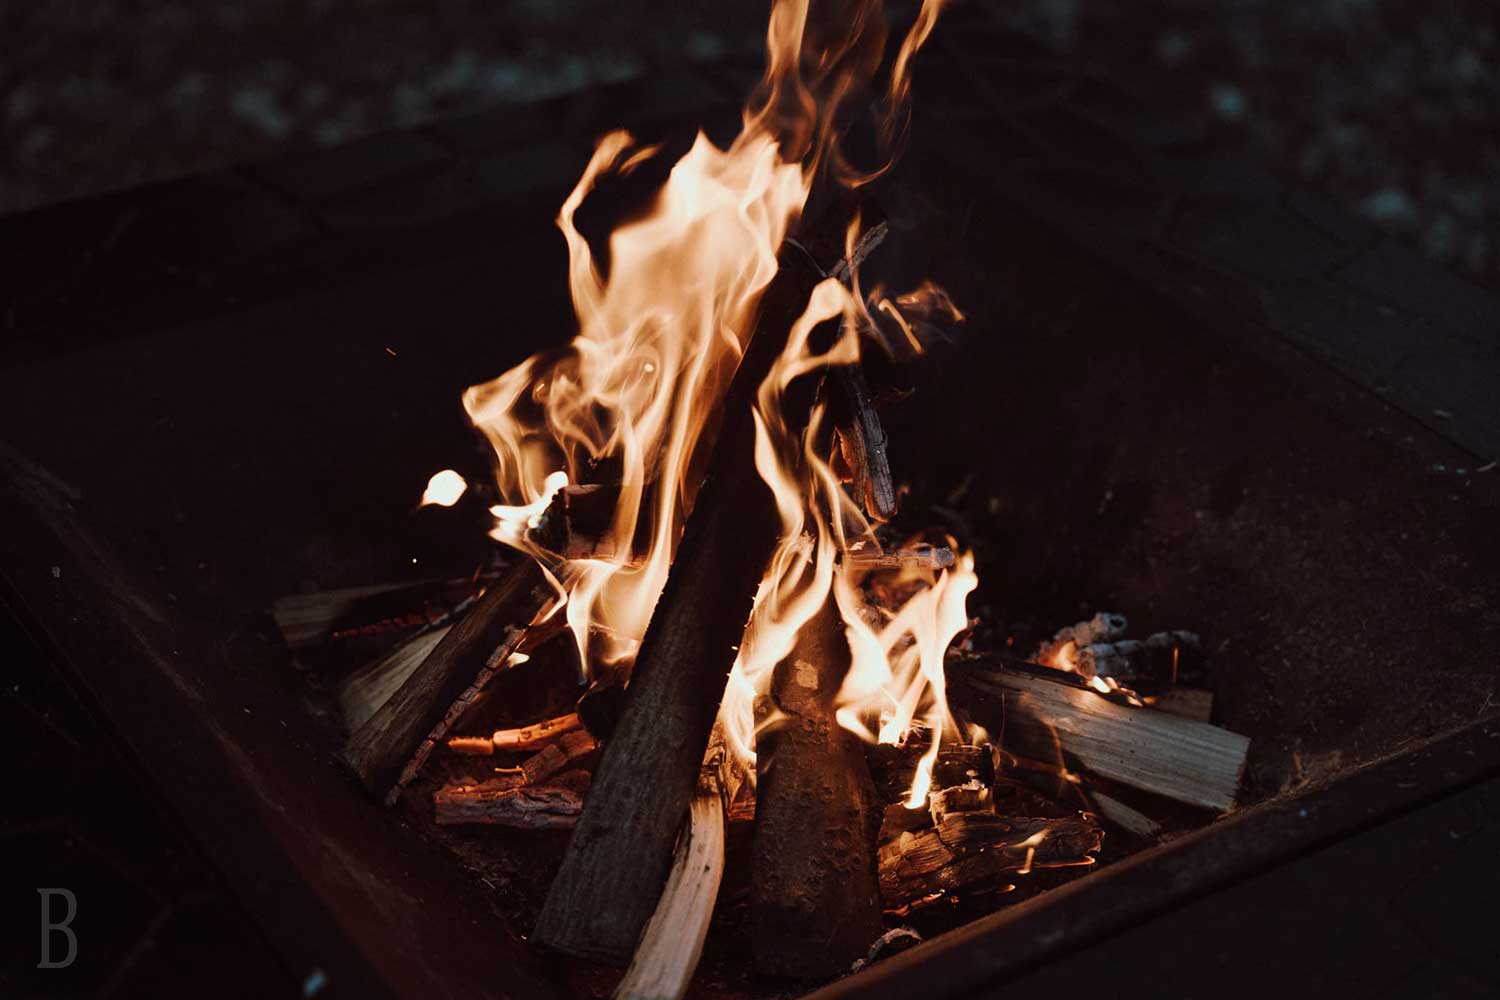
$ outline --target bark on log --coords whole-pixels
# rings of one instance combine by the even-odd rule
[[[905,833],[880,847],[880,888],[885,909],[894,910],[939,893],[959,890],[1010,872],[1024,872],[1034,868],[1084,863],[1102,844],[1102,833],[1093,819],[1085,814],[1061,818],[1030,818],[1002,817],[986,812],[949,812],[938,827],[914,833]]]
[[[949,674],[951,695],[994,732],[1005,732],[1008,746],[1046,760],[1048,745],[1058,746],[1084,769],[1126,785],[1220,812],[1233,808],[1248,751],[1249,739],[1229,731],[1164,712],[1121,704],[1081,686],[1072,675],[1043,668],[1022,669],[984,657],[949,657]],[[965,698],[965,688],[978,691],[980,699]]]
[[[505,577],[495,582],[460,621],[456,622],[430,654],[397,691],[349,738],[344,755],[364,785],[377,795],[393,794],[410,757],[419,764],[453,722],[453,705],[482,680],[497,652],[501,666],[531,623],[556,595],[539,566],[528,559],[516,564]]]
[[[841,261],[848,215],[829,211],[808,246],[783,246],[777,273],[763,295],[757,323],[725,397],[718,438],[663,591],[637,656],[622,715],[595,775],[594,787],[535,927],[533,939],[556,950],[580,956],[620,960],[632,954],[666,880],[677,835],[691,799],[727,676],[741,641],[755,591],[777,540],[779,524],[772,496],[755,471],[752,406],[760,384],[785,346],[786,338],[823,274],[813,261]],[[788,413],[805,416],[811,387],[794,385],[788,395]]]
[[[535,830],[572,828],[582,808],[584,797],[579,791],[566,787],[523,785],[511,788],[514,779],[498,779],[494,781],[473,785],[451,786],[438,790],[434,796],[435,821],[440,825],[483,824]]]
[[[774,669],[770,697],[783,716],[778,727],[757,737],[758,778],[752,877],[752,946],[756,971],[764,975],[807,980],[828,978],[847,971],[883,932],[875,856],[875,840],[882,814],[859,740],[835,722],[834,699],[848,669],[851,657],[837,608],[831,599],[802,627],[791,654]]]

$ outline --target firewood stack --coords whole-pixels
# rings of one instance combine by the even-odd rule
[[[864,960],[894,921],[912,918],[937,899],[1001,888],[1041,868],[1092,865],[1109,827],[1146,839],[1161,831],[1151,803],[1164,799],[1219,813],[1232,808],[1248,741],[1206,724],[1202,701],[1166,710],[1200,645],[1192,633],[1172,632],[1129,641],[1123,616],[1105,614],[1058,632],[1027,662],[996,654],[950,651],[948,697],[960,720],[1003,736],[1001,747],[914,728],[899,744],[862,745],[835,721],[833,699],[849,663],[841,622],[832,601],[799,632],[794,650],[776,669],[769,696],[778,722],[761,735],[757,782],[740,770],[711,726],[754,590],[777,539],[770,496],[755,480],[748,401],[821,271],[807,258],[839,261],[826,273],[849,274],[840,239],[848,215],[839,213],[784,260],[725,404],[724,427],[629,681],[606,673],[565,704],[519,728],[483,729],[494,683],[553,644],[574,648],[556,610],[558,590],[550,568],[525,558],[488,583],[481,596],[348,679],[341,698],[352,731],[345,752],[354,771],[374,794],[392,803],[437,755],[445,775],[431,793],[435,824],[575,832],[532,939],[564,953],[631,963],[620,996],[680,996],[691,979],[724,871],[726,827],[733,821],[755,823],[751,900],[756,968],[763,974],[809,981],[830,979]],[[824,382],[839,396],[830,446],[872,524],[895,517],[897,496],[872,393],[856,368]],[[918,578],[954,565],[952,549],[920,542],[874,549],[864,541],[841,556],[864,575],[871,616],[894,610]],[[612,487],[586,484],[562,490],[535,533],[558,556],[603,553]],[[806,386],[789,405],[808,408],[814,386]],[[862,253],[884,234],[879,225],[867,228]],[[567,671],[576,685],[576,652]]]

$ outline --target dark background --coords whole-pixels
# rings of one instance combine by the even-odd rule
[[[742,0],[630,0],[0,0],[0,212],[9,212],[311,146],[338,144],[372,132],[507,102],[526,102],[759,48],[767,4]],[[1054,50],[1110,73],[1157,103],[1195,110],[1278,172],[1410,242],[1443,264],[1492,286],[1497,283],[1500,156],[1500,8],[1484,0],[1443,0],[1422,4],[1392,0],[1149,0],[1121,4],[1082,0],[1004,0],[993,5],[1008,21]]]

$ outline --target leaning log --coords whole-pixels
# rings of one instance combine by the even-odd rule
[[[866,755],[877,790],[885,801],[891,803],[901,802],[908,796],[922,759],[928,751],[929,744],[922,738],[915,738],[902,745],[880,744],[867,748]],[[995,778],[994,750],[988,744],[981,746],[955,744],[941,744],[932,769],[931,788],[938,789],[976,782],[987,787]]]
[[[785,347],[789,333],[825,273],[814,262],[842,261],[848,215],[829,211],[806,243],[782,247],[778,271],[762,296],[758,321],[723,402],[719,434],[664,588],[636,658],[622,713],[596,773],[594,787],[534,929],[534,941],[577,956],[621,960],[632,954],[667,877],[678,832],[695,789],[700,765],[730,668],[736,656],[757,587],[778,540],[779,522],[772,495],[754,466],[755,432],[752,409],[760,386]],[[812,398],[804,378],[788,390],[787,414],[806,420]]]
[[[780,715],[774,728],[757,735],[757,788],[751,904],[754,968],[763,975],[808,980],[829,978],[848,970],[883,932],[875,859],[875,840],[882,812],[859,739],[836,723],[834,700],[852,659],[837,607],[831,598],[801,629],[791,654],[774,668],[769,697]]]
[[[1129,786],[1221,813],[1233,808],[1248,754],[1249,738],[1211,725],[1164,712],[1120,703],[1085,687],[1069,674],[1044,668],[1027,669],[982,657],[949,657],[950,696],[994,732],[1005,732],[1008,747],[1045,760],[1048,746],[1058,748],[1079,767]],[[979,698],[966,698],[965,689],[976,692]]]
[[[446,733],[453,707],[482,677],[482,673],[504,664],[530,625],[549,605],[556,595],[541,568],[529,558],[518,563],[501,579],[493,583],[463,618],[454,624],[440,642],[391,697],[348,739],[344,756],[365,786],[380,797],[392,792],[410,760],[424,756]]]

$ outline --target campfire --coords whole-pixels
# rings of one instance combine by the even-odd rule
[[[465,393],[463,405],[494,453],[495,483],[472,485],[452,469],[431,476],[421,503],[450,506],[470,489],[494,497],[492,538],[505,554],[472,580],[434,581],[419,592],[328,596],[277,609],[291,640],[336,617],[341,635],[402,637],[340,685],[350,766],[383,803],[418,797],[441,829],[482,825],[572,832],[530,936],[535,945],[572,956],[627,965],[617,996],[682,996],[693,976],[725,879],[747,881],[754,971],[805,982],[825,981],[920,938],[923,915],[969,898],[994,908],[1053,868],[1080,875],[1105,855],[1106,837],[1135,845],[1234,808],[1248,741],[1210,724],[1211,698],[1194,686],[1204,655],[1196,634],[1180,630],[1131,639],[1126,616],[1108,612],[1035,638],[969,616],[977,562],[963,542],[901,510],[900,468],[893,469],[879,412],[902,401],[894,375],[965,332],[962,309],[933,283],[886,288],[879,261],[898,237],[879,205],[906,141],[913,59],[938,25],[940,0],[927,0],[903,37],[890,40],[880,4],[824,5],[778,0],[770,15],[765,78],[746,102],[740,134],[723,150],[702,135],[673,165],[647,209],[615,226],[603,248],[579,229],[578,211],[600,186],[645,169],[663,154],[620,131],[605,135],[557,219],[569,250],[576,337]],[[749,871],[729,872],[730,828],[750,829]],[[351,623],[350,608],[378,608]]]

